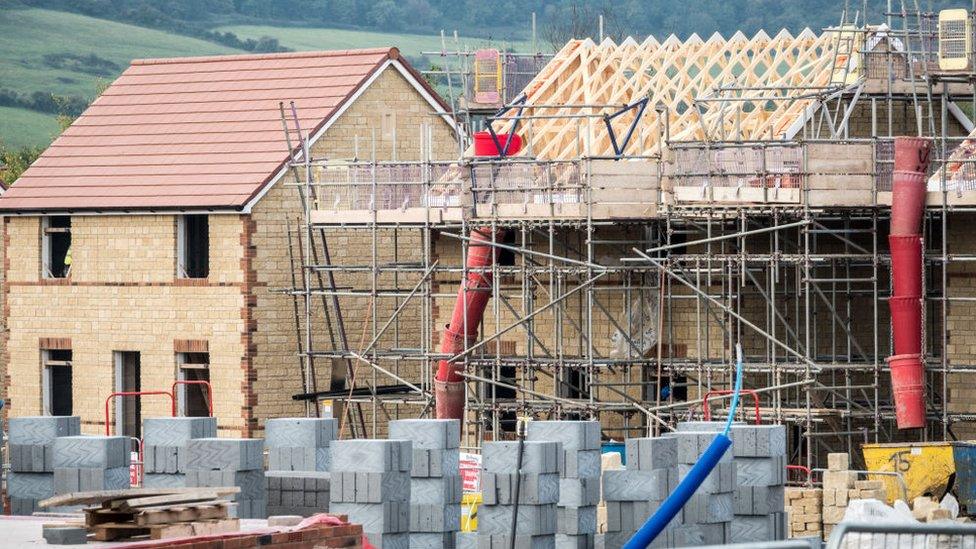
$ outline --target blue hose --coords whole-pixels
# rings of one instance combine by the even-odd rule
[[[724,454],[732,444],[729,434],[736,409],[738,405],[742,382],[742,357],[741,346],[737,345],[736,381],[728,419],[723,433],[718,434],[684,479],[655,512],[624,546],[623,549],[644,549],[654,541],[694,494],[721,459]]]

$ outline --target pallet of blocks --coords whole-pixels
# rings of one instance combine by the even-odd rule
[[[851,494],[855,491],[855,484],[857,480],[857,473],[850,470],[850,456],[846,453],[829,453],[828,458],[828,468],[823,474],[823,504],[822,517],[824,530],[823,534],[825,539],[829,538],[834,526],[842,521],[847,508]]]
[[[137,488],[83,492],[61,495],[40,502],[41,507],[55,507],[84,505],[84,527],[89,537],[96,541],[151,539],[153,540],[219,534],[239,531],[239,520],[230,516],[230,510],[234,503],[224,498],[235,494],[240,490],[236,488],[202,489],[174,488],[170,489]],[[45,538],[50,528],[52,534],[67,533],[75,534],[78,526],[71,524],[45,526]]]
[[[10,503],[11,515],[30,515],[38,509],[38,502],[55,495],[54,478],[54,444],[57,437],[75,436],[80,434],[80,416],[36,416],[10,418],[8,424],[8,437],[10,469],[7,478],[7,493]]]
[[[337,437],[337,420],[330,418],[276,418],[267,420],[265,424],[265,447],[268,452],[268,470],[265,475],[269,515],[296,515],[305,517],[330,511],[331,473],[331,444]]]
[[[785,491],[786,505],[785,509],[788,517],[789,531],[789,538],[798,538],[815,536],[819,538],[823,536],[822,510],[823,502],[823,492],[822,488],[802,487],[788,487]]]
[[[554,442],[540,442],[536,441],[514,442],[485,442],[482,451],[482,470],[481,475],[483,502],[478,511],[477,543],[479,549],[510,549],[514,521],[514,549],[554,549],[559,495],[558,455],[561,444]]]
[[[186,480],[187,487],[202,488],[212,488],[235,487],[239,488],[235,493],[235,516],[242,518],[267,518],[267,500],[266,483],[263,468],[263,442],[258,439],[200,438],[187,441]]]
[[[154,488],[186,487],[187,443],[193,439],[217,437],[217,420],[212,417],[161,417],[159,418],[146,418],[143,422],[143,454],[144,468],[143,487]]]

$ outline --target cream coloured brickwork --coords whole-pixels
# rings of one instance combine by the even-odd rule
[[[240,236],[243,225],[241,216],[210,216],[211,280],[205,285],[194,281],[191,286],[175,280],[176,222],[174,216],[76,216],[72,218],[72,273],[69,281],[39,280],[39,217],[13,217],[5,223],[12,253],[24,260],[11,263],[7,283],[9,374],[10,415],[19,416],[41,413],[41,383],[39,337],[71,338],[73,356],[73,403],[75,413],[82,416],[85,432],[102,432],[104,401],[114,386],[113,351],[140,351],[142,390],[168,390],[176,375],[173,339],[208,340],[210,352],[210,373],[215,393],[215,411],[223,434],[239,434],[243,423],[242,320],[241,260],[243,253]],[[143,417],[169,414],[169,402],[165,397],[144,397]]]
[[[302,391],[301,366],[298,357],[299,342],[296,338],[294,298],[274,291],[292,286],[292,259],[300,265],[300,240],[292,239],[292,257],[289,256],[287,226],[296,232],[303,218],[298,188],[279,183],[256,204],[251,213],[255,228],[253,240],[256,251],[254,266],[257,275],[254,344],[257,350],[255,357],[257,403],[254,411],[261,420],[304,413],[304,404],[290,397]],[[394,137],[391,124],[396,124],[396,158],[403,160],[420,159],[420,125],[431,124],[433,159],[448,159],[456,156],[455,136],[444,119],[430,115],[434,108],[392,67],[385,70],[313,146],[313,158],[345,158],[354,156],[357,136],[360,156],[368,155],[372,148],[370,141],[375,129],[377,160],[393,159]],[[340,229],[326,231],[334,264],[365,265],[370,263],[372,249],[370,232]],[[343,297],[340,302],[350,347],[360,349],[372,338],[369,298]],[[379,262],[420,260],[421,240],[418,231],[407,229],[399,232],[395,253],[391,232],[385,232],[377,248]],[[402,311],[398,332],[403,346],[419,345],[419,304]],[[325,322],[321,315],[323,308],[318,300],[313,328],[316,349],[331,349]],[[339,287],[370,288],[369,275],[336,274]],[[316,363],[317,388],[327,390],[332,364],[321,358]],[[381,325],[397,306],[393,299],[381,299],[377,304],[377,317]],[[420,375],[415,366],[382,364],[392,370],[399,368],[407,379],[416,380]],[[372,369],[361,364],[355,369],[360,379],[372,376]],[[379,277],[380,287],[391,287],[394,283],[390,274]],[[417,280],[400,277],[399,286],[408,290]],[[304,322],[304,298],[298,297],[299,318]],[[380,344],[390,347],[395,345],[392,331]],[[364,409],[368,427],[372,424],[369,406]],[[376,435],[385,433],[385,419],[377,428]],[[376,382],[381,385],[395,383],[384,377]],[[321,242],[316,235],[316,247],[321,255]],[[284,182],[296,181],[289,173]]]

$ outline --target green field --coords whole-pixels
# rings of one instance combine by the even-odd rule
[[[221,27],[214,29],[223,32],[232,32],[242,39],[251,38],[256,39],[266,36],[277,38],[282,46],[298,50],[327,50],[394,46],[409,57],[419,57],[422,51],[441,51],[441,37],[432,35],[400,34],[334,29],[238,25]],[[495,42],[491,43],[492,47],[514,47],[520,51],[529,51],[530,43],[526,41]],[[489,42],[483,39],[465,38],[461,37],[460,41],[462,50],[466,47],[470,49],[487,46]],[[449,35],[447,47],[450,51],[456,47]]]
[[[110,82],[135,58],[237,53],[241,51],[209,42],[125,24],[63,12],[37,9],[3,9],[0,13],[0,87],[28,94],[36,91],[93,98],[100,82]],[[53,115],[7,108],[0,119],[0,136],[7,144],[26,143],[45,145],[51,141]],[[67,67],[51,66],[45,55],[87,56],[93,54],[116,65],[106,68],[107,76],[99,76]]]
[[[9,147],[16,148],[27,145],[47,145],[57,134],[59,130],[55,115],[37,112],[25,109],[5,107],[0,106],[0,140]]]

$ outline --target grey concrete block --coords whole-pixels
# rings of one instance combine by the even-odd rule
[[[273,447],[268,449],[269,460],[268,465],[269,470],[298,471],[328,471],[332,469],[331,464],[332,449],[328,447]]]
[[[529,505],[535,505],[556,504],[559,499],[559,476],[554,473],[543,474],[529,473],[522,473],[521,475],[492,473],[482,473],[481,480],[484,503],[488,505],[514,505],[515,499],[516,483],[519,483],[518,490],[518,500],[520,504]]]
[[[204,438],[188,440],[186,447],[187,453],[185,467],[187,472],[194,470],[221,470],[242,471],[263,469],[263,445],[261,439]]]
[[[561,447],[560,443],[525,441],[524,445],[521,472],[536,473],[558,473],[558,454]],[[512,473],[517,471],[518,464],[519,442],[511,441],[503,442],[489,442],[484,444],[482,451],[482,467],[485,472],[494,473]]]
[[[16,497],[24,499],[34,499],[39,500],[48,498],[54,496],[54,478],[53,474],[47,473],[32,473],[10,472],[7,478],[7,493],[12,497]]]
[[[371,544],[377,549],[409,549],[409,541],[410,535],[407,533],[388,533],[364,532],[364,533]]]
[[[477,549],[478,545],[478,536],[477,532],[457,532],[455,536],[455,545],[456,549]]]
[[[276,418],[265,421],[265,447],[270,448],[288,447],[295,448],[320,448],[327,447],[338,437],[338,420],[331,418]]]
[[[582,451],[563,451],[559,453],[560,460],[559,464],[560,476],[563,478],[588,478],[599,477],[601,473],[601,454],[599,450],[586,450]]]
[[[711,524],[731,521],[734,515],[734,495],[730,493],[717,493],[709,494],[695,493],[684,506],[683,513],[685,522],[703,524]]]
[[[239,471],[235,470],[198,470],[190,469],[185,475],[186,487],[231,487],[236,486],[241,488],[240,492],[234,496],[234,500],[239,502],[246,499],[266,499],[266,493],[264,472],[260,470]]]
[[[9,446],[9,461],[11,470],[21,472],[51,472],[53,469],[53,444],[15,444],[11,443]]]
[[[45,525],[42,530],[42,535],[44,539],[48,544],[57,545],[78,545],[87,543],[87,529],[83,527],[67,526],[57,526]]]
[[[371,503],[394,502],[410,502],[411,492],[410,476],[404,472],[396,472],[337,472],[332,475],[331,503]]]
[[[487,535],[479,533],[477,537],[477,549],[555,549],[555,535],[545,535],[527,536],[519,535],[515,536],[515,543],[512,547],[510,536],[506,534],[497,534]]]
[[[186,449],[185,446],[172,446],[150,445],[143,448],[144,465],[146,472],[157,473],[181,473],[185,472]]]
[[[646,521],[660,506],[660,502],[642,501],[607,501],[607,532],[634,532],[642,526]],[[683,520],[683,513],[679,513],[668,526],[681,524]]]
[[[750,543],[772,541],[776,539],[777,531],[776,518],[770,515],[763,515],[761,516],[737,516],[732,520],[730,528],[731,532],[729,542],[734,543]]]
[[[397,420],[389,422],[389,438],[394,439],[411,440],[415,449],[423,449],[430,450],[459,448],[460,439],[460,424],[458,420],[436,419],[408,419],[404,420]]]
[[[718,523],[700,523],[696,525],[697,529],[701,532],[702,543],[708,545],[719,545],[728,544],[731,539],[731,522],[720,522]]]
[[[737,464],[734,460],[733,462],[718,463],[704,480],[695,493],[713,493],[732,492],[737,484],[736,476],[737,468]],[[684,480],[694,465],[680,464],[677,467],[679,482]]]
[[[179,447],[184,446],[188,440],[199,438],[217,438],[217,421],[215,417],[160,417],[158,418],[147,418],[143,420],[143,443],[147,446],[174,446]]]
[[[236,501],[233,515],[238,518],[251,519],[261,519],[267,517],[267,500],[261,499],[240,499]]]
[[[410,502],[416,504],[460,504],[463,495],[462,488],[462,481],[459,475],[447,477],[425,478],[412,478],[410,485]]]
[[[410,532],[452,532],[460,529],[461,513],[461,508],[459,504],[411,504],[410,511]]]
[[[773,457],[735,457],[736,469],[736,484],[743,486],[766,486],[783,485],[786,481],[786,467],[787,463],[785,455]]]
[[[556,505],[518,505],[515,523],[515,535],[532,536],[554,534],[556,530]],[[513,506],[505,505],[484,505],[479,508],[478,525],[479,534],[508,534],[512,531]]]
[[[685,421],[677,423],[677,431],[682,432],[692,432],[696,431],[701,432],[720,432],[724,431],[726,422],[724,421]],[[746,425],[746,423],[739,421],[733,422],[733,426]]]
[[[51,444],[56,437],[75,436],[80,434],[80,416],[28,416],[26,417],[14,417],[9,419],[7,427],[8,440],[9,444]]]
[[[411,476],[417,478],[426,478],[446,476],[454,476],[459,474],[459,450],[455,448],[453,449],[422,449],[414,448],[412,452],[412,461]]]
[[[677,462],[677,439],[673,437],[651,437],[649,438],[634,438],[625,440],[625,446],[628,470],[648,471],[658,469],[673,467]]]
[[[677,462],[685,464],[694,464],[720,433],[716,432],[700,431],[671,432],[666,436],[675,438],[677,442],[676,450]],[[733,460],[732,452],[727,451],[723,455],[720,461],[725,462]]]
[[[106,469],[86,468],[55,468],[53,473],[54,479],[54,490],[57,495],[79,492],[126,489],[130,487],[130,471],[128,467],[118,467]]]
[[[456,546],[455,531],[441,532],[423,532],[411,531],[409,538],[409,545],[410,549],[454,549]],[[475,544],[477,540],[473,540]]]
[[[600,450],[601,440],[600,422],[596,421],[532,421],[527,424],[526,440],[533,441],[548,441],[561,443],[564,451]]]
[[[784,512],[785,504],[784,486],[769,487],[765,486],[737,486],[734,492],[734,514],[739,515],[765,515]]]
[[[577,535],[584,534],[595,534],[597,525],[597,515],[596,506],[589,506],[585,507],[557,507],[557,533]]]
[[[173,488],[186,486],[186,475],[182,473],[169,474],[161,473],[146,473],[143,479],[143,486],[149,488]]]
[[[733,454],[737,457],[761,457],[782,456],[786,455],[786,430],[784,425],[737,425],[732,428]]]
[[[668,469],[658,469],[649,471],[637,471],[623,470],[605,471],[603,475],[603,490],[604,498],[608,501],[635,501],[662,500],[666,498],[669,492],[668,475]]]
[[[131,461],[129,448],[130,438],[120,436],[70,436],[56,438],[53,447],[53,464],[54,468],[64,467],[68,468],[73,467],[104,468],[128,467]]]
[[[19,497],[11,495],[9,498],[10,504],[11,515],[18,516],[28,516],[39,510],[38,503],[42,498]]]
[[[331,444],[332,454],[332,470],[346,472],[378,472],[397,471],[410,472],[412,463],[412,445],[410,440],[403,440],[352,439],[354,440],[338,440]]]
[[[333,503],[330,508],[330,513],[339,515],[346,514],[349,518],[350,522],[362,524],[364,532],[373,533],[397,533],[409,531],[409,524],[410,504],[403,502],[386,502],[377,504],[365,503]]]
[[[555,536],[555,549],[594,549],[595,545],[595,538],[596,534],[567,534],[557,533]]]
[[[600,487],[601,481],[599,477],[579,479],[574,478],[566,479],[560,479],[559,484],[559,496],[558,505],[565,507],[581,507],[595,505],[599,504],[600,494]]]

